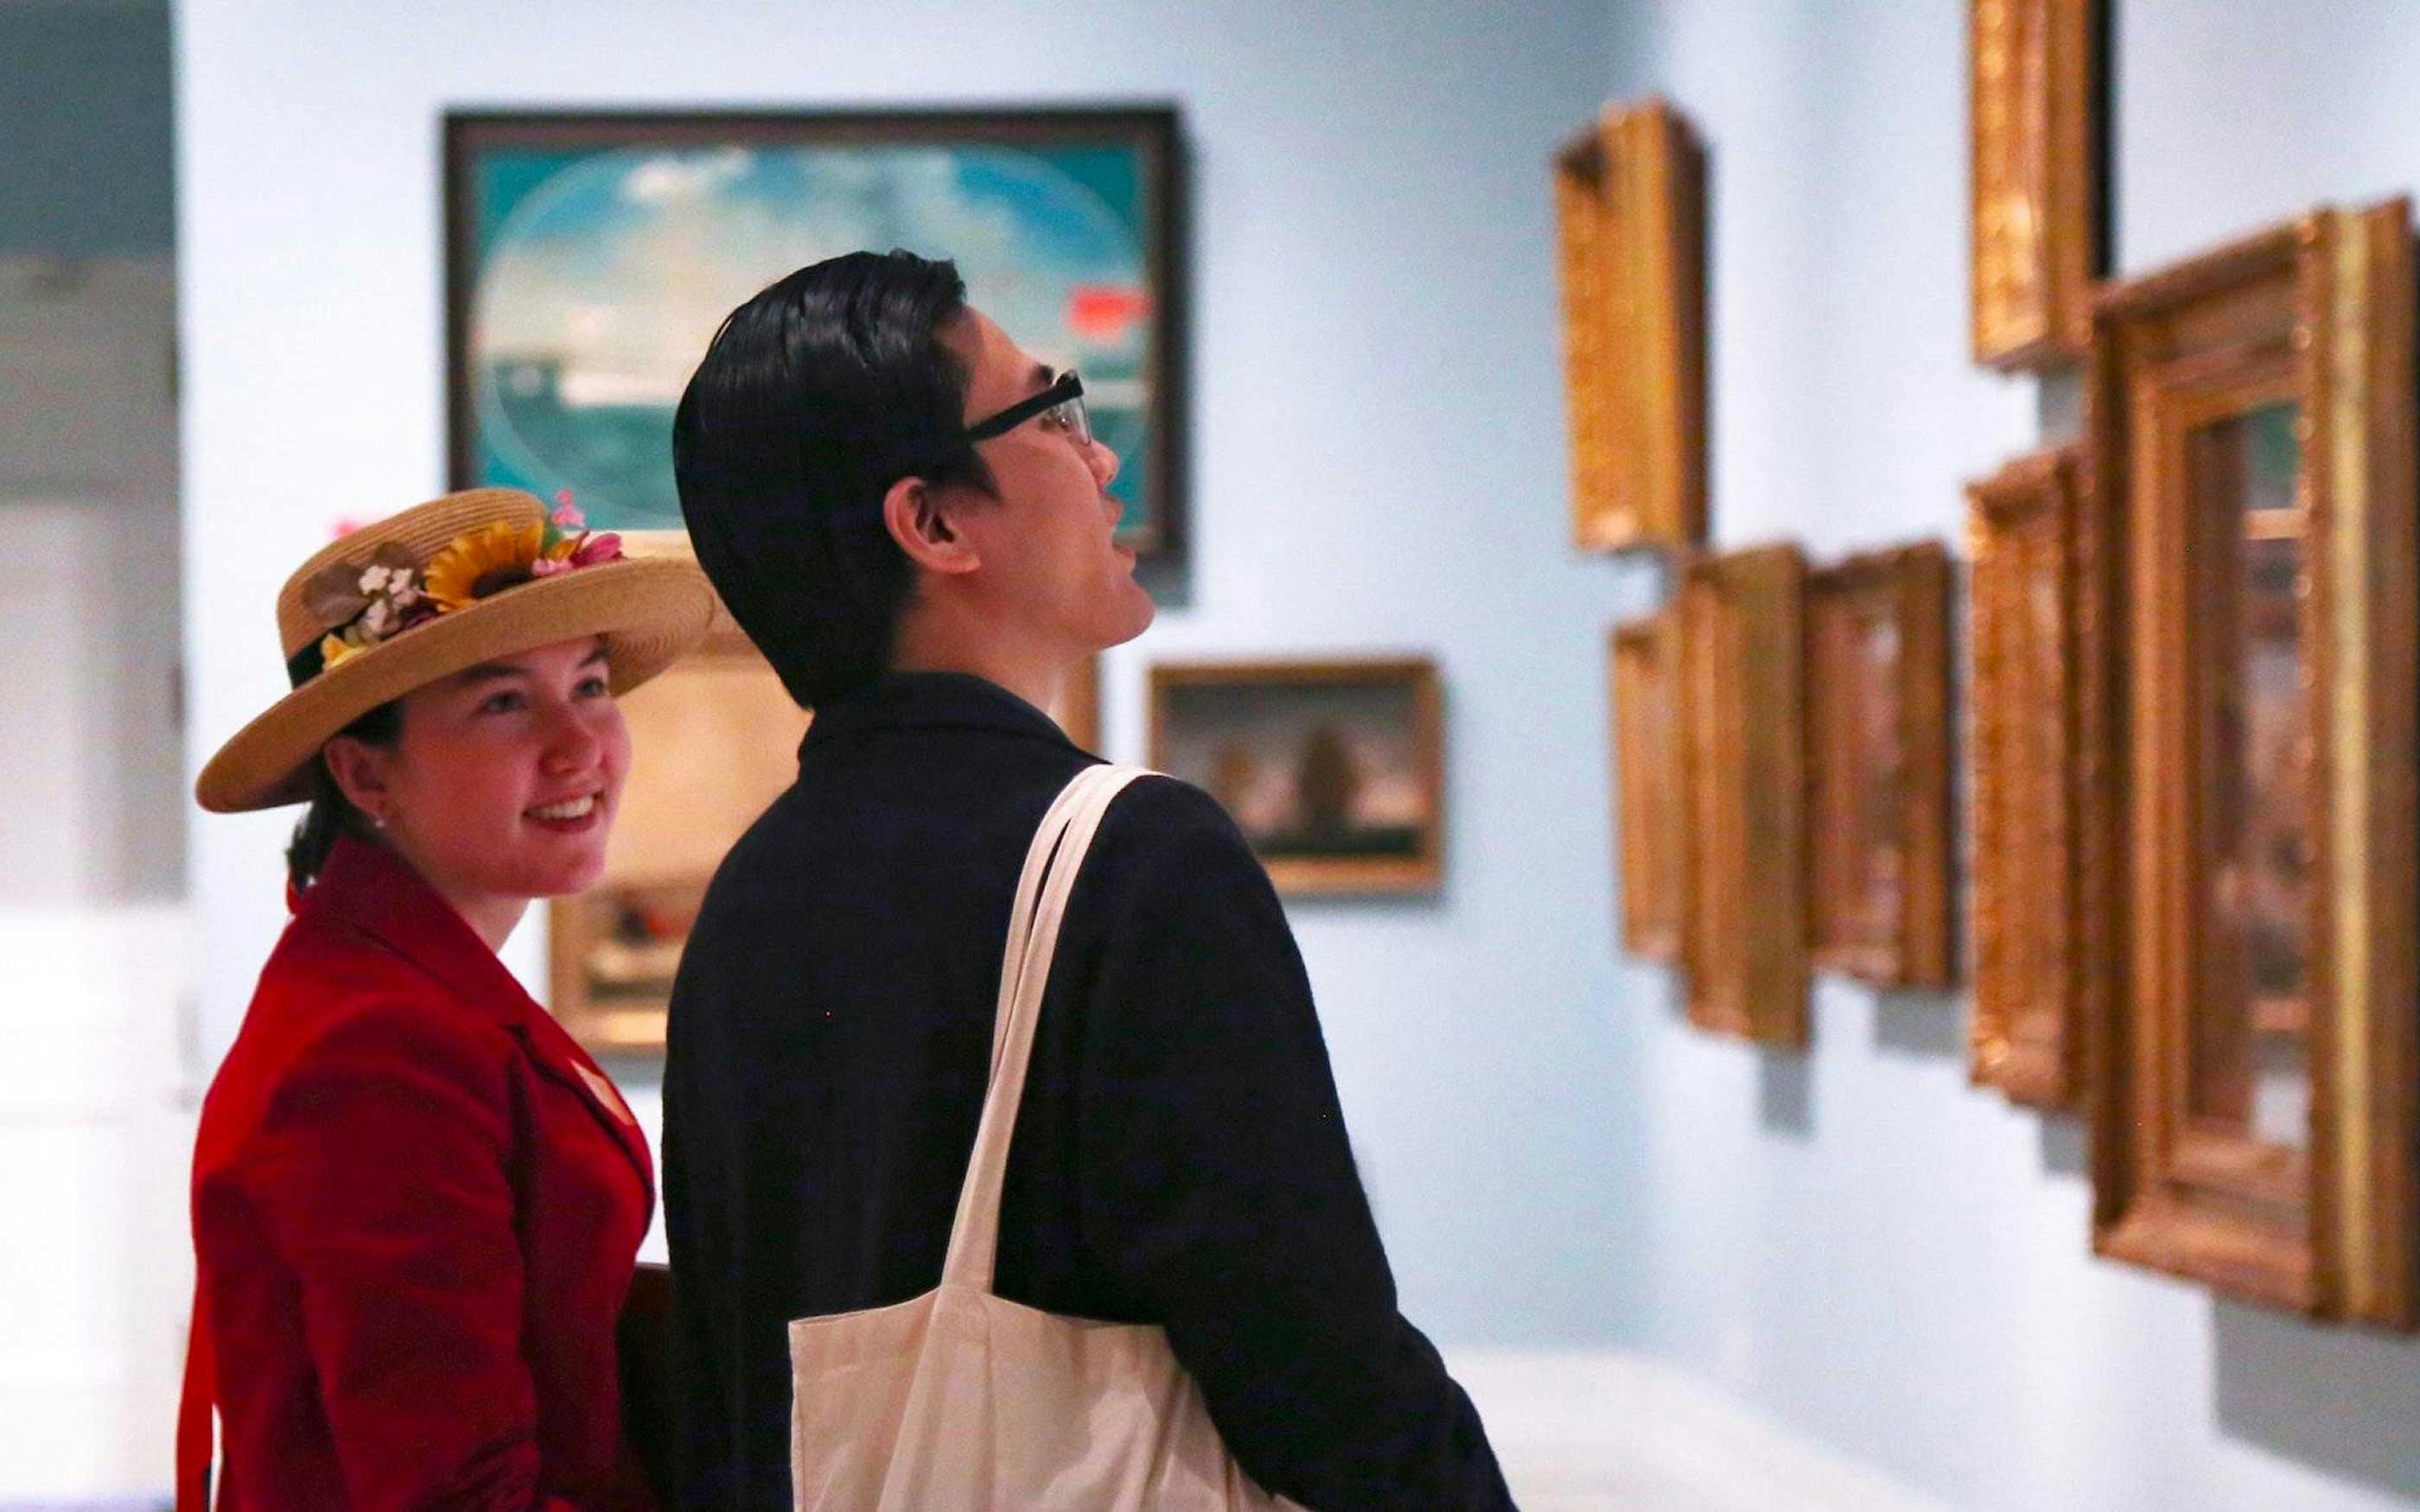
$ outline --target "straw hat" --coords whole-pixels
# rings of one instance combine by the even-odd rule
[[[622,558],[617,536],[588,533],[567,504],[552,516],[528,492],[490,487],[448,495],[349,532],[312,557],[286,582],[276,600],[280,640],[293,689],[228,741],[204,768],[195,786],[198,802],[211,812],[233,812],[302,801],[312,795],[311,766],[324,743],[364,714],[441,678],[499,657],[592,634],[604,637],[613,691],[622,694],[660,671],[702,638],[715,603],[704,575],[688,560]]]

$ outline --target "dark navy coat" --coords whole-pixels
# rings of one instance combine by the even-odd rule
[[[1090,757],[1037,709],[977,677],[897,673],[819,712],[801,748],[799,778],[736,846],[711,884],[672,998],[665,1094],[665,1194],[676,1302],[685,1506],[788,1508],[786,1321],[903,1302],[935,1287],[985,1094],[1001,965],[1015,884],[1040,816]],[[1508,1506],[1509,1499],[1477,1414],[1427,1340],[1404,1318],[1351,1154],[1309,984],[1277,895],[1239,831],[1212,798],[1172,779],[1145,779],[1110,810],[1074,894],[1049,984],[1006,1176],[995,1288],[1004,1297],[1060,1314],[1163,1325],[1240,1464],[1264,1487],[1317,1509]]]

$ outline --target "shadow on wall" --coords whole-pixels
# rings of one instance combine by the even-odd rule
[[[2214,1307],[2216,1410],[2221,1427],[2227,1436],[2272,1451],[2325,1473],[2347,1477],[2400,1497],[2420,1499],[2420,1343],[2357,1330],[2318,1327],[2294,1318],[2221,1299]]]

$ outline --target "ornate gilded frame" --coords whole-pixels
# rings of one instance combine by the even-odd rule
[[[1807,1031],[1808,958],[1803,617],[1805,563],[1795,545],[1780,544],[1694,561],[1684,570],[1676,608],[1681,622],[1685,898],[1682,933],[1690,1017],[1700,1028],[1779,1045],[1802,1046]]]
[[[1811,881],[1810,925],[1815,964],[1888,987],[1944,987],[1953,981],[1953,872],[1949,735],[1949,563],[1939,542],[1923,542],[1857,556],[1809,575],[1807,584],[1806,682]]]
[[[2093,282],[2105,264],[2104,114],[2107,23],[2105,0],[1970,0],[1970,54],[1972,341],[1977,362],[2009,371],[2082,358],[2091,337]]]
[[[1684,119],[1664,100],[1608,106],[1598,122],[1555,155],[1554,168],[1572,460],[1575,544],[1584,551],[1694,545],[1703,540],[1706,521],[1705,175],[1703,151]]]
[[[2087,893],[2106,872],[2102,698],[2102,624],[2095,617],[2093,492],[2080,445],[2024,456],[1968,487],[1972,684],[1971,785],[1975,985],[1969,1057],[1973,1079],[2021,1103],[2070,1107],[2081,1094],[2088,995],[2107,975],[2106,898]]]
[[[1685,891],[1682,869],[1683,846],[1679,618],[1670,607],[1658,613],[1616,626],[1608,641],[1621,895],[1621,933],[1624,948],[1631,955],[1676,964],[1682,956],[1682,917]]]
[[[2413,494],[2413,267],[2409,201],[2356,211],[2327,210],[2104,291],[2098,308],[2090,411],[2110,553],[2118,721],[2113,745],[2125,949],[2094,1044],[2095,1246],[2103,1254],[2209,1282],[2248,1299],[2313,1315],[2411,1328],[2415,1322],[2415,1089],[2420,1089],[2420,906],[2413,841],[2420,774],[2420,532]],[[2289,1035],[2308,1108],[2279,1136],[2257,1117],[2205,1105],[2260,1081],[2206,1049],[2227,1022],[2257,1051],[2262,1035]],[[2256,509],[2254,489],[2207,486],[2240,477],[2217,439],[2278,418],[2292,404],[2290,504]],[[2301,672],[2283,696],[2225,674],[2226,655],[2288,632]],[[2257,973],[2259,909],[2282,907],[2294,943],[2290,1000]],[[2280,855],[2309,886],[2259,897],[2242,877]],[[2289,541],[2290,594],[2261,582],[2255,547]],[[2264,778],[2253,714],[2291,719]]]

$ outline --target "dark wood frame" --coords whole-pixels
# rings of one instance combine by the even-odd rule
[[[2420,1084],[2420,867],[2412,844],[2420,801],[2420,526],[2413,495],[2413,265],[2409,201],[2361,211],[2326,210],[2103,291],[2098,309],[2090,407],[2111,559],[2119,568],[2099,586],[2115,608],[2117,805],[2126,836],[2120,870],[2126,944],[2094,1052],[2095,1243],[2103,1254],[2200,1279],[2247,1299],[2318,1316],[2412,1328],[2420,1281],[2414,1094]],[[2287,527],[2305,547],[2301,608],[2314,887],[2304,1021],[2311,1082],[2305,1147],[2271,1145],[2195,1113],[2188,1057],[2214,941],[2205,887],[2214,863],[2207,810],[2225,741],[2202,734],[2218,672],[2194,570],[2195,533],[2207,528],[2184,446],[2196,428],[2282,398],[2300,405],[2302,471]],[[2227,529],[2269,531],[2271,522],[2235,515]]]
[[[1159,663],[1149,668],[1149,765],[1163,768],[1167,746],[1170,693],[1184,687],[1249,685],[1291,687],[1403,683],[1413,692],[1415,762],[1419,779],[1429,797],[1429,823],[1424,826],[1419,856],[1409,858],[1264,856],[1264,864],[1279,891],[1292,895],[1394,895],[1434,892],[1442,886],[1445,811],[1442,694],[1437,664],[1425,656]]]
[[[448,111],[442,122],[446,353],[447,475],[454,488],[476,486],[468,332],[475,244],[469,169],[475,153],[491,147],[590,146],[995,144],[1011,146],[1088,140],[1118,140],[1139,149],[1145,174],[1144,269],[1152,293],[1150,477],[1155,480],[1148,526],[1121,537],[1146,559],[1182,560],[1188,522],[1188,188],[1178,108],[1155,104],[1097,108],[1024,108],[843,112]],[[681,532],[659,534],[685,547]]]
[[[2022,457],[1968,487],[1972,684],[1971,789],[1975,981],[1969,1059],[1973,1079],[2018,1103],[2053,1108],[2075,1105],[2083,1089],[2086,1034],[2095,993],[2107,979],[2115,939],[2109,927],[2105,678],[2105,624],[2099,614],[2096,502],[2083,448],[2071,445]]]
[[[1693,561],[1684,570],[1678,600],[1682,647],[1685,905],[1682,931],[1690,1020],[1703,1029],[1780,1045],[1802,1046],[1807,1032],[1808,957],[1804,675],[1804,560],[1796,545],[1782,544]]]
[[[1554,162],[1576,546],[1585,551],[1695,545],[1706,530],[1706,417],[1705,166],[1703,150],[1684,119],[1664,100],[1649,100],[1631,106],[1607,106],[1600,120],[1557,154]]]
[[[2106,0],[1970,0],[1970,194],[1972,338],[1975,361],[2005,371],[2080,360],[2090,341],[2094,281],[2107,270],[2108,10]]]
[[[1634,955],[1676,964],[1681,959],[1685,883],[1682,868],[1683,845],[1680,642],[1678,612],[1668,607],[1662,612],[1616,626],[1608,640],[1608,671],[1613,724],[1611,745],[1616,756],[1617,843],[1621,863],[1621,935],[1625,950]]]
[[[1807,585],[1807,681],[1811,943],[1816,964],[1887,987],[1945,987],[1955,980],[1949,730],[1949,568],[1947,549],[1939,542],[1923,542],[1857,556],[1809,575]],[[1834,666],[1827,627],[1841,623],[1889,623],[1899,647],[1894,673],[1897,737],[1900,757],[1897,827],[1900,889],[1896,909],[1859,896],[1860,856],[1872,845],[1861,802],[1870,780],[1854,691],[1864,682],[1853,670]]]

